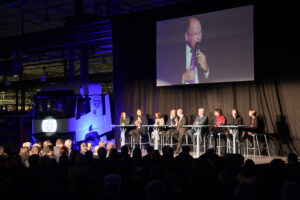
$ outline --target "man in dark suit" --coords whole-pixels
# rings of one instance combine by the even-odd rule
[[[134,140],[136,145],[139,145],[140,141],[140,134],[146,135],[146,128],[142,126],[148,124],[147,119],[142,113],[141,109],[137,109],[137,115],[133,121],[136,126],[136,128],[130,131],[129,130],[129,135],[131,135],[132,136]]]
[[[168,119],[166,124],[168,127],[166,131],[161,131],[161,132],[166,139],[169,144],[170,142],[170,138],[172,134],[172,132],[175,132],[176,130],[177,125],[178,121],[178,116],[176,115],[176,111],[177,110],[173,109],[170,111],[170,115]]]
[[[205,109],[203,108],[199,108],[198,111],[198,115],[195,120],[193,124],[194,125],[208,125],[208,118],[206,114],[205,113]],[[188,135],[189,134],[192,139],[193,137],[193,136],[197,130],[197,128],[192,128],[188,131]],[[208,133],[208,129],[209,128],[205,127],[201,129],[201,136],[204,137],[204,134],[207,133]]]
[[[177,148],[175,152],[175,154],[178,154],[180,150],[182,145],[183,139],[186,133],[186,128],[182,127],[185,125],[187,125],[187,117],[183,114],[183,110],[181,109],[177,109],[178,122],[177,126],[176,131],[172,132],[172,136],[179,141],[178,142]]]

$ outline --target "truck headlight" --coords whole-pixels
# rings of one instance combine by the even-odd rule
[[[56,132],[57,128],[57,121],[54,119],[46,119],[42,121],[42,131],[45,132]]]

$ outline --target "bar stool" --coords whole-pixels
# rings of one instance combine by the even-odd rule
[[[181,144],[185,146],[189,145],[188,142],[188,134],[185,134],[185,144]],[[173,149],[173,145],[179,144],[177,143],[173,143],[173,137],[171,134],[170,139],[171,144],[170,145]]]
[[[218,150],[218,153],[220,156],[221,152],[221,148],[223,147],[227,147],[226,148],[226,153],[231,153],[231,149],[232,149],[230,140],[226,137],[226,146],[224,144],[222,147],[221,143],[221,135],[225,135],[225,133],[221,132],[223,133],[217,133],[218,136],[217,141],[217,146],[216,146]]]
[[[259,150],[264,149],[266,149],[268,154],[268,157],[270,157],[269,145],[268,144],[267,137],[265,133],[254,133],[250,136],[252,136],[253,146],[254,147],[249,147],[248,144],[248,137],[246,140],[246,147],[247,155],[248,157],[248,152],[249,150],[253,150],[254,158],[256,157],[256,149],[258,152],[258,154],[261,158],[261,151]],[[265,142],[266,147],[260,147],[258,137],[263,137],[263,138]]]
[[[144,135],[142,133],[140,136],[140,149],[142,149],[142,145],[145,144],[150,144],[150,137],[151,137],[149,132],[147,132],[148,137],[148,141],[146,142],[142,142],[143,138]]]
[[[133,138],[130,134],[130,142],[125,143],[127,142],[123,143],[126,145],[128,145],[132,148],[133,148],[134,142]],[[126,141],[126,140],[125,139],[125,141]]]
[[[200,132],[199,138],[200,136],[200,143],[199,145],[200,149],[200,153],[201,151],[201,147],[203,147],[203,152],[206,152],[206,138],[204,137],[202,137],[202,133]],[[193,151],[196,152],[196,150],[197,144],[196,146],[197,139],[197,135],[195,134],[193,134],[192,139],[193,145],[192,143],[193,147]]]

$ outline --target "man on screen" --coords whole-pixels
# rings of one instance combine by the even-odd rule
[[[209,74],[209,70],[205,54],[202,54],[204,53],[200,51],[200,43],[202,39],[202,29],[200,21],[196,18],[191,16],[188,20],[188,25],[185,33],[186,47],[186,69],[184,73],[182,75],[182,83],[185,84],[192,84],[199,83],[199,78],[208,78]],[[200,75],[203,74],[203,77]]]

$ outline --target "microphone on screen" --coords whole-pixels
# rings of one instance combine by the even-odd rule
[[[200,52],[200,42],[196,42],[194,50],[195,60],[196,66],[200,67],[200,63],[198,61],[200,54],[201,50]]]

